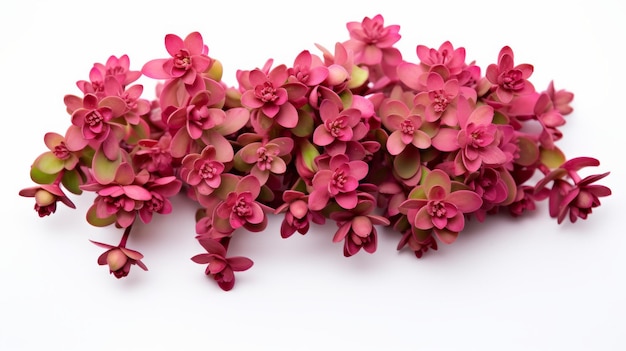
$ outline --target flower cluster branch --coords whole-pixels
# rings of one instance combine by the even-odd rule
[[[362,251],[374,253],[378,242],[377,226],[392,227],[399,235],[398,249],[410,250],[419,258],[442,243],[453,244],[471,217],[482,223],[488,215],[504,212],[516,217],[535,209],[536,201],[549,200],[549,215],[559,221],[585,219],[611,190],[596,183],[610,173],[582,176],[579,171],[600,165],[593,157],[567,158],[557,145],[567,115],[571,113],[572,92],[556,89],[552,82],[542,91],[530,82],[534,67],[530,64],[516,62],[512,48],[505,46],[486,69],[466,60],[466,50],[446,42],[435,48],[417,45],[414,59],[406,59],[394,45],[400,40],[399,25],[386,25],[381,14],[358,22],[347,22],[348,38],[329,49],[317,44],[318,53],[303,49],[291,63],[275,64],[271,58],[260,68],[237,71],[235,87],[222,82],[222,63],[211,56],[199,31],[180,37],[174,34],[165,35],[165,57],[146,62],[140,70],[131,70],[129,56],[112,56],[104,63],[95,63],[86,80],[76,82],[80,93],[63,98],[71,124],[63,134],[49,132],[43,137],[47,149],[32,164],[30,175],[36,186],[20,190],[20,196],[35,197],[35,209],[42,218],[55,212],[58,201],[71,208],[76,207],[65,192],[79,195],[86,190],[97,195],[85,216],[88,222],[97,228],[112,225],[125,231],[118,246],[93,242],[108,250],[96,260],[118,278],[128,275],[132,264],[146,270],[141,252],[125,248],[135,222],[149,223],[155,214],[165,215],[172,212],[171,197],[181,192],[198,205],[195,237],[206,252],[192,257],[225,291],[234,288],[236,272],[247,270],[254,264],[249,258],[228,256],[229,241],[241,230],[260,232],[266,229],[269,214],[282,216],[280,235],[286,239],[296,232],[305,235],[313,224],[335,221],[338,228],[331,241],[342,244],[346,258]],[[156,98],[144,98],[143,86],[135,83],[141,76],[157,80]]]

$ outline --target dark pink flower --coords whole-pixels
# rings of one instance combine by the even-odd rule
[[[157,59],[147,62],[142,69],[142,73],[150,78],[159,79],[179,79],[184,83],[187,90],[192,95],[204,89],[204,81],[201,74],[206,71],[211,67],[212,61],[208,55],[208,47],[204,45],[202,35],[198,32],[192,32],[186,36],[184,40],[178,36],[173,34],[169,34],[165,36],[165,47],[172,58]]]
[[[124,119],[130,124],[135,125],[140,122],[140,117],[150,113],[150,102],[144,99],[141,99],[141,95],[143,91],[143,85],[135,85],[128,87],[124,87],[118,80],[113,77],[108,77],[105,81],[105,92],[106,96],[115,96],[121,98],[126,104],[126,110],[124,113]]]
[[[221,87],[213,91],[204,90],[200,91],[193,96],[186,105],[179,108],[172,112],[167,119],[167,123],[169,127],[175,130],[185,127],[186,132],[192,140],[197,140],[202,136],[203,132],[219,125],[225,120],[226,115],[224,110],[214,105],[223,99],[225,93]],[[174,139],[177,139],[175,135]]]
[[[49,151],[43,153],[33,162],[33,166],[47,174],[56,174],[64,169],[69,171],[75,169],[79,161],[78,156],[73,152],[69,150],[64,137],[56,133],[50,132],[45,134],[44,141]]]
[[[253,261],[246,257],[239,256],[226,258],[226,248],[218,241],[206,238],[200,238],[199,242],[208,253],[205,253],[196,255],[191,258],[192,261],[199,264],[208,264],[204,274],[212,277],[224,291],[229,291],[234,287],[235,281],[235,277],[234,272],[240,271],[244,271],[252,267]]]
[[[359,187],[359,181],[367,175],[369,167],[365,162],[358,160],[350,161],[346,155],[342,154],[337,154],[330,159],[328,169],[319,169],[313,178],[312,183],[313,189],[309,196],[309,209],[316,211],[322,210],[327,204],[332,197],[342,207],[348,210],[352,209],[356,206],[358,201],[356,189]]]
[[[504,103],[508,103],[512,100],[514,95],[522,95],[532,93],[535,91],[534,87],[528,79],[533,73],[533,66],[529,64],[514,65],[514,55],[511,47],[505,46],[501,50],[498,56],[498,64],[490,64],[487,68],[486,73],[486,77],[491,83],[495,85],[495,92],[498,100]]]
[[[425,66],[430,71],[438,71],[444,74],[446,79],[450,76],[454,76],[461,73],[465,65],[465,59],[466,53],[464,47],[454,48],[450,41],[446,41],[437,49],[427,47],[423,45],[418,45],[416,49],[417,56],[421,61],[421,65]]]
[[[414,105],[421,105],[425,107],[424,114],[425,121],[432,122],[440,120],[443,125],[453,126],[458,123],[456,116],[456,99],[459,94],[460,87],[457,79],[451,79],[444,82],[443,78],[435,72],[430,72],[428,76],[426,84],[426,90],[417,94],[414,100]]]
[[[354,58],[356,64],[375,65],[380,64],[384,61],[397,64],[401,58],[399,51],[392,46],[401,38],[399,32],[400,26],[396,25],[384,26],[384,21],[383,16],[379,14],[372,18],[366,17],[360,22],[350,22],[346,24],[350,35],[350,40],[344,43],[345,46],[353,51],[355,55]]]
[[[565,90],[555,90],[553,81],[551,81],[546,91],[551,100],[554,107],[563,115],[567,115],[571,113],[573,109],[570,105],[574,97],[574,94]]]
[[[38,213],[39,217],[48,216],[56,211],[56,205],[59,201],[71,208],[76,208],[73,202],[66,196],[61,188],[56,184],[44,184],[33,187],[27,188],[20,190],[19,195],[25,197],[34,197],[36,202],[34,208]]]
[[[423,179],[422,183],[411,192],[407,200],[400,205],[400,211],[406,215],[411,225],[420,230],[429,230],[433,229],[438,238],[443,242],[449,244],[455,241],[460,231],[464,228],[465,222],[464,215],[478,210],[482,204],[482,198],[472,190],[459,190],[453,191],[450,177],[443,171],[437,169],[428,173]]]
[[[408,246],[414,253],[417,259],[422,258],[424,254],[430,250],[436,251],[438,248],[437,242],[433,236],[429,234],[424,238],[418,239],[416,235],[414,234],[414,230],[408,229],[403,232],[403,235],[399,243],[398,242],[397,250],[401,250],[403,247]]]
[[[366,252],[371,253],[375,252],[377,245],[377,231],[374,225],[383,225],[388,226],[390,223],[388,219],[371,213],[375,210],[375,202],[373,197],[365,195],[359,199],[357,205],[349,211],[342,211],[332,212],[330,217],[337,222],[339,228],[333,238],[333,242],[337,242],[344,241],[344,256],[347,257],[353,256],[363,248]]]
[[[535,194],[543,190],[547,183],[553,182],[549,197],[549,208],[550,216],[557,219],[559,225],[569,213],[569,219],[573,224],[578,218],[587,219],[588,215],[592,213],[592,209],[599,206],[600,202],[599,198],[611,195],[611,191],[608,187],[601,185],[593,184],[609,175],[610,171],[600,174],[591,175],[581,179],[577,172],[583,168],[591,166],[598,166],[599,162],[597,159],[588,157],[577,157],[569,160],[549,173],[535,185]],[[573,184],[566,179],[568,177],[573,180]]]
[[[308,232],[311,221],[317,224],[325,224],[325,218],[319,213],[315,211],[311,211],[308,207],[308,196],[300,192],[291,190],[287,190],[283,194],[282,198],[284,203],[275,210],[275,214],[286,213],[281,225],[281,237],[287,238],[294,234],[297,230],[302,236]]]
[[[173,158],[170,152],[171,135],[168,133],[164,133],[158,140],[150,139],[142,139],[138,141],[135,149],[132,155],[135,166],[139,169],[144,169],[151,173],[158,173],[163,176],[168,176],[173,175]]]
[[[149,270],[142,261],[143,255],[137,251],[126,248],[124,245],[114,246],[90,240],[91,242],[100,247],[107,249],[104,253],[100,255],[97,261],[99,265],[108,265],[111,274],[112,274],[119,279],[125,277],[129,274],[132,265],[137,265],[145,271]]]

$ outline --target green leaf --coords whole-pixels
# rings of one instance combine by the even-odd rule
[[[113,224],[116,220],[116,215],[113,215],[109,217],[105,218],[101,218],[97,217],[96,212],[96,206],[94,203],[89,209],[86,216],[87,222],[92,225],[98,227],[104,227]]]
[[[56,174],[61,171],[64,167],[64,161],[58,158],[51,152],[45,152],[36,159],[34,163],[38,169],[45,173],[50,174]]]
[[[92,166],[94,177],[99,183],[105,185],[110,183],[114,181],[117,170],[121,163],[122,160],[121,153],[116,160],[112,161],[107,158],[104,154],[101,147],[96,150],[93,160]]]
[[[82,190],[79,187],[81,183],[81,177],[75,169],[71,171],[67,171],[63,174],[62,181],[63,186],[69,191],[73,193],[78,195],[82,194]]]
[[[420,168],[420,154],[418,149],[413,147],[408,146],[393,160],[394,168],[399,176],[404,179],[408,179],[416,175]]]
[[[50,184],[54,182],[57,176],[57,174],[49,174],[44,172],[39,169],[34,165],[31,168],[30,172],[30,176],[33,181],[38,184]]]
[[[556,146],[552,149],[540,148],[540,162],[551,169],[559,168],[566,160],[564,153]]]
[[[314,125],[314,120],[309,112],[301,109],[299,109],[298,112],[299,117],[298,118],[298,124],[290,130],[294,133],[293,134],[299,137],[307,137],[313,133]]]
[[[514,162],[522,166],[530,166],[536,163],[539,158],[539,148],[535,142],[528,138],[523,136],[517,138],[517,142],[519,149],[519,157]]]

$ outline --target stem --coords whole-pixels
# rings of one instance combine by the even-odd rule
[[[53,184],[58,186],[61,182],[64,174],[66,170],[64,169],[58,173],[58,174]]]
[[[132,224],[126,228],[125,229],[124,233],[118,246],[121,248],[125,248],[126,246],[127,241],[130,234],[130,232],[132,228]]]

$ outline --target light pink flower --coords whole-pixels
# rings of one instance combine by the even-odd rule
[[[315,130],[313,134],[313,142],[319,146],[329,146],[331,150],[330,155],[345,153],[346,146],[346,142],[353,140],[354,135],[354,131],[361,120],[361,113],[358,109],[350,108],[340,111],[340,107],[331,100],[323,100],[320,106],[319,112],[322,123]]]
[[[251,165],[250,174],[254,175],[262,185],[266,183],[270,174],[284,174],[287,170],[287,165],[284,158],[289,155],[293,149],[294,143],[292,139],[287,137],[279,137],[266,142],[253,142],[243,147],[239,152],[241,158],[244,163]]]
[[[397,64],[402,59],[398,49],[392,46],[402,38],[399,33],[400,27],[399,25],[384,26],[384,20],[382,15],[378,14],[372,18],[366,17],[360,22],[348,22],[347,27],[351,39],[344,43],[345,46],[353,51],[355,55],[354,58],[356,64],[363,64],[373,66],[386,61],[390,64]]]
[[[386,144],[387,149],[391,155],[398,155],[405,149],[407,145],[412,145],[420,149],[425,149],[431,146],[431,139],[429,135],[420,129],[422,125],[422,118],[413,111],[402,101],[393,99],[389,99],[382,103],[380,109],[382,124],[391,132]]]
[[[451,79],[444,82],[443,78],[435,72],[430,72],[428,76],[426,84],[426,90],[417,94],[414,100],[414,105],[421,105],[425,107],[424,116],[425,120],[429,122],[434,122],[440,120],[443,125],[453,126],[458,123],[456,116],[456,99],[459,94],[460,87],[457,79]]]

